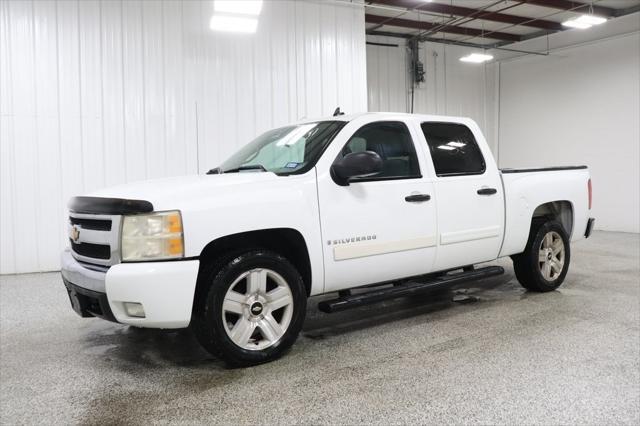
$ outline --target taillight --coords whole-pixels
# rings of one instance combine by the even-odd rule
[[[588,182],[588,205],[589,211],[592,207],[592,186],[591,179],[589,179]]]

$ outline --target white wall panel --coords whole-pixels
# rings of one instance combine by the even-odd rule
[[[35,230],[39,239],[38,246],[39,269],[55,269],[58,263],[58,256],[55,255],[63,235],[63,229],[51,225],[51,219],[58,216],[63,207],[61,189],[61,170],[59,166],[61,160],[58,113],[59,109],[58,100],[56,38],[56,20],[51,18],[55,12],[56,4],[49,2],[38,2],[33,5],[34,27],[34,51],[42,53],[34,56],[36,103],[35,115],[37,124],[36,130],[37,134],[36,157],[31,164],[37,169],[36,193],[37,213]]]
[[[140,1],[127,1],[122,4],[122,44],[121,49],[123,72],[123,88],[122,93],[123,103],[125,153],[123,160],[125,167],[124,177],[128,181],[135,181],[147,178],[148,165],[146,159],[146,150],[147,140],[145,132],[144,85],[145,76],[143,68],[142,6]]]
[[[409,64],[408,55],[404,40],[398,38],[374,36],[368,36],[366,40],[370,42],[391,45],[385,46],[367,44],[367,57],[368,107],[370,111],[409,112],[410,104],[410,92],[411,84],[409,76]]]
[[[39,268],[40,260],[38,240],[39,221],[37,219],[39,215],[37,199],[40,193],[38,185],[40,174],[46,174],[48,170],[38,170],[36,102],[37,95],[35,79],[34,30],[35,22],[33,4],[25,2],[9,2],[6,8],[10,17],[8,24],[9,36],[9,55],[10,95],[11,101],[9,115],[14,112],[9,128],[9,144],[13,145],[13,163],[11,180],[14,186],[13,197],[9,204],[13,207],[13,218],[26,224],[13,231],[15,238],[13,245],[15,269],[23,269],[33,267]],[[23,17],[21,19],[10,19],[15,15]],[[31,190],[25,194],[26,188]]]
[[[147,178],[203,172],[215,166],[236,149],[266,129],[305,117],[328,116],[339,105],[346,112],[365,111],[367,103],[364,15],[362,6],[315,1],[265,1],[256,35],[211,32],[207,24],[213,12],[213,1],[68,1],[0,1],[0,273],[57,270],[59,252],[67,242],[64,227],[66,201],[72,196],[107,186]]]
[[[598,229],[640,233],[640,33],[636,32],[626,36],[561,50],[548,57],[528,57],[501,63],[500,130],[499,163],[500,167],[521,167],[584,164],[589,166],[593,182],[594,200],[593,215]]]
[[[11,82],[11,69],[8,57],[4,52],[8,52],[11,45],[10,40],[8,2],[0,2],[0,54],[0,92],[0,193],[2,197],[0,204],[0,270],[15,270],[15,255],[14,244],[15,240],[14,217],[14,207],[10,201],[14,199],[16,189],[15,183],[15,171],[14,152],[13,135],[13,119],[9,117],[9,112],[13,110]]]
[[[413,112],[422,113],[471,117],[483,128],[490,145],[494,147],[493,128],[494,107],[492,86],[494,73],[492,66],[462,63],[458,59],[468,53],[470,49],[455,46],[431,43],[420,43],[419,55],[425,70],[425,82],[421,83],[414,90]],[[399,46],[382,46],[367,44],[368,107],[370,111],[411,112],[411,82],[409,56],[404,40],[392,37],[368,36],[367,40],[375,43],[394,44]]]
[[[124,110],[124,97],[123,54],[122,50],[123,42],[122,20],[120,19],[122,10],[120,2],[106,2],[101,4],[101,24],[102,28],[101,39],[102,54],[101,59],[101,71],[103,78],[101,79],[103,98],[103,126],[105,182],[107,186],[119,184],[126,181],[125,141]]]

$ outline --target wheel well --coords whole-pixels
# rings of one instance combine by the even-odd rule
[[[200,282],[201,274],[206,267],[228,253],[251,248],[261,248],[271,250],[287,258],[296,268],[302,276],[308,296],[311,290],[311,266],[307,246],[303,236],[296,230],[288,228],[269,229],[252,231],[234,234],[222,237],[212,241],[205,246],[200,255],[200,266],[198,282]]]
[[[569,201],[563,200],[561,201],[555,201],[546,203],[539,206],[535,209],[532,217],[532,221],[538,218],[545,218],[549,220],[555,220],[561,223],[569,238],[572,234],[573,224],[573,209],[572,205]]]

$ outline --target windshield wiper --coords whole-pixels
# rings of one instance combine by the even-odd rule
[[[255,164],[253,165],[247,165],[229,169],[221,171],[223,172],[221,173],[231,173],[245,171],[253,170],[257,170],[265,172],[267,172],[267,169],[263,166],[259,164]]]

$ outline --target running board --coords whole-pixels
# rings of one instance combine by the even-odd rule
[[[318,305],[319,310],[326,313],[332,313],[375,303],[391,299],[410,296],[442,288],[450,287],[468,281],[477,280],[500,275],[504,273],[504,269],[499,266],[490,266],[459,273],[441,276],[422,282],[415,282],[411,281],[394,286],[376,289],[363,293],[347,295],[334,299],[322,301]]]

